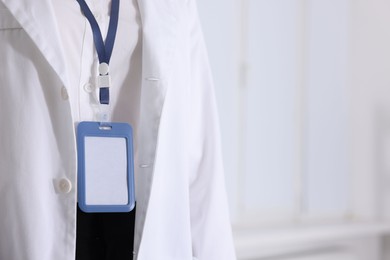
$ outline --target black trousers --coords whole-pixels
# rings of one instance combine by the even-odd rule
[[[77,208],[77,227],[76,250],[76,260],[133,260],[133,255],[134,230],[135,218],[135,209],[128,213],[86,213]]]

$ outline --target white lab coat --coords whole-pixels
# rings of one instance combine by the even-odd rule
[[[217,113],[207,59],[194,0],[138,0],[143,30],[142,85],[137,143],[138,151],[135,162],[137,211],[135,234],[135,255],[137,260],[224,260],[235,259],[224,186]],[[0,0],[0,260],[74,260],[76,235],[76,156],[74,127],[67,89],[69,85],[60,39],[50,0]]]

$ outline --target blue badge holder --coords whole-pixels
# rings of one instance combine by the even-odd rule
[[[97,212],[129,212],[135,207],[134,176],[133,145],[132,128],[128,123],[110,123],[88,122],[80,122],[77,128],[78,171],[78,203],[81,210],[88,213]]]

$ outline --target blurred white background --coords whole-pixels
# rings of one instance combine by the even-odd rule
[[[198,0],[199,11],[214,77],[220,115],[227,184],[238,259],[313,260],[390,260],[390,205],[390,0]]]

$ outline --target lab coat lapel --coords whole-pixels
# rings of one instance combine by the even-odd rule
[[[154,164],[157,147],[159,125],[170,75],[173,73],[170,66],[175,48],[177,27],[176,26],[178,2],[169,0],[138,0],[143,30],[143,61],[142,70],[143,82],[141,93],[140,122],[138,132],[138,173],[136,177],[136,185],[141,189],[136,189],[137,205],[137,211],[135,237],[135,250],[138,252],[142,237],[142,233],[145,222],[149,217],[147,211],[149,200],[153,182],[154,168]]]
[[[33,41],[61,80],[63,85],[67,86],[66,70],[63,53],[58,31],[56,25],[53,8],[51,1],[47,0],[32,1],[30,0],[0,0],[8,8],[15,18],[24,29]]]

